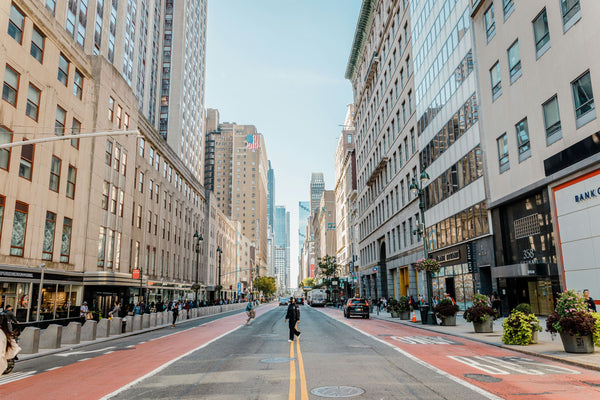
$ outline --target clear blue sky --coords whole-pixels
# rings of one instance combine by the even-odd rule
[[[275,205],[285,205],[290,214],[291,268],[291,285],[295,287],[298,268],[298,201],[309,200],[309,184],[311,172],[324,172],[327,190],[334,188],[334,154],[348,104],[353,101],[351,85],[344,77],[362,0],[208,0],[208,8],[206,93],[205,108],[218,108],[221,121],[255,125],[264,136],[267,153],[275,172],[276,188]]]

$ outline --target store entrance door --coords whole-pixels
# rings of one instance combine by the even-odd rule
[[[445,283],[446,293],[447,293],[453,298],[451,299],[456,299],[455,281],[454,277],[449,277],[445,278]]]

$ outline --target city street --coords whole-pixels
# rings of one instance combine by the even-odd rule
[[[344,319],[341,310],[302,307],[299,328],[303,333],[299,342],[289,343],[287,325],[284,321],[285,308],[272,304],[258,308],[257,317],[248,327],[244,325],[245,313],[232,313],[179,325],[174,329],[168,328],[17,363],[16,371],[0,380],[0,399],[54,399],[59,398],[98,399],[316,399],[324,397],[379,399],[526,399],[530,398],[567,399],[574,393],[589,399],[599,397],[600,373],[532,357],[481,343],[376,319]]]

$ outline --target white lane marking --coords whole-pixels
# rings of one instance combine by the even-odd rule
[[[74,355],[79,355],[95,353],[103,352],[115,348],[114,346],[110,346],[112,347],[108,347],[100,349],[95,350],[83,351],[70,351],[62,353],[54,354],[55,356],[64,357],[68,357]]]
[[[103,355],[105,355],[113,353],[115,351],[110,351],[103,353]]]
[[[27,378],[27,377],[35,375],[38,371],[30,371],[26,372],[13,372],[3,376],[0,376],[0,385],[2,385],[17,381],[21,379]]]
[[[191,350],[186,353],[175,358],[167,362],[154,370],[122,387],[111,393],[104,396],[99,400],[107,400],[112,398],[118,394],[121,393],[137,384],[138,383],[156,374],[165,369],[177,361],[209,345],[227,335],[243,327],[239,326],[219,336],[196,348]]]
[[[82,362],[83,361],[89,360],[92,358],[84,358],[76,361],[78,362]]]
[[[579,374],[580,372],[573,370],[550,364],[541,363],[537,363],[533,360],[520,357],[505,357],[483,356],[473,356],[469,357],[463,356],[447,356],[458,362],[460,362],[489,374],[496,375],[535,375],[558,374]]]
[[[125,348],[132,348],[136,346],[134,345],[130,345]]]
[[[375,340],[392,348],[413,361],[429,369],[436,373],[445,377],[481,395],[490,400],[505,400],[483,389],[458,378],[428,363],[397,347],[392,344],[365,332],[351,325],[345,321],[333,317],[322,311],[319,311],[328,317],[346,325],[362,334]]]
[[[61,368],[61,366],[57,366],[57,367],[50,368],[45,370],[45,372],[47,372]]]

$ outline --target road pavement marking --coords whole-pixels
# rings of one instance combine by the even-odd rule
[[[561,374],[579,374],[580,372],[559,366],[542,363],[537,363],[533,360],[520,357],[509,357],[477,356],[470,357],[460,356],[448,356],[449,358],[492,375],[538,375]]]
[[[29,371],[27,372],[13,372],[8,374],[4,376],[0,376],[0,385],[2,385],[20,380],[36,374],[38,372],[36,371]]]
[[[458,343],[445,338],[437,336],[391,336],[391,339],[407,344],[432,344],[447,345],[456,344]]]
[[[296,390],[295,386],[296,374],[295,368],[294,353],[294,344],[292,341],[290,344],[290,377],[289,396],[289,400],[294,400],[295,398]]]
[[[87,361],[85,360],[90,360],[91,358],[92,357],[88,358],[84,358],[76,361],[78,362]]]
[[[215,338],[210,340],[202,345],[183,354],[165,363],[159,367],[124,386],[120,388],[113,392],[106,395],[98,400],[106,400],[110,399],[120,393],[132,387],[138,383],[160,372],[181,359],[186,357],[195,352],[208,346],[214,342],[237,330],[243,326],[239,326],[229,331],[222,334]],[[194,329],[192,328],[188,329],[185,330]]]
[[[483,389],[450,374],[426,362],[399,348],[393,344],[378,338],[375,336],[365,332],[351,325],[347,322],[343,320],[335,318],[334,316],[330,315],[323,311],[319,311],[328,317],[346,325],[362,334],[390,347],[411,360],[461,385],[468,388],[490,400],[503,400],[503,399]]]
[[[306,383],[306,379],[304,367],[302,354],[301,352],[299,338],[296,343],[297,343],[297,349],[299,369],[300,378],[301,400],[308,400],[307,388]]]
[[[71,351],[63,353],[53,354],[56,356],[62,357],[66,357],[74,355],[81,355],[86,354],[103,352],[114,348],[116,347],[113,346],[109,347],[95,350],[83,351]]]
[[[57,367],[50,368],[45,370],[45,372],[47,372],[61,368],[61,366],[57,366]]]

